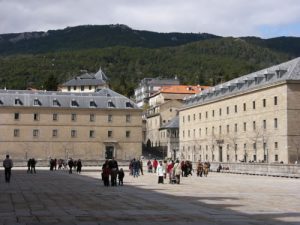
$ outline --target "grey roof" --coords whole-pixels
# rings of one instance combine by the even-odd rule
[[[282,81],[293,80],[300,80],[300,56],[290,61],[261,70],[256,72],[245,75],[213,87],[207,89],[199,93],[185,98],[184,101],[183,109],[203,104],[220,99],[249,91],[259,88],[263,88],[265,86],[274,84]]]
[[[147,85],[145,86],[149,85],[153,86],[158,85],[158,86],[169,85],[179,85],[180,83],[181,82],[177,79],[169,79],[153,78],[144,78],[140,83],[139,85],[142,86]]]
[[[170,121],[161,127],[160,129],[179,129],[179,116],[174,117],[171,121]]]
[[[84,85],[82,86],[93,85],[105,85],[108,80],[107,76],[105,74],[100,67],[99,71],[94,74],[85,72],[85,73],[70,80],[62,84],[62,86],[79,86]]]
[[[137,105],[132,101],[126,97],[111,90],[112,89],[104,88],[96,92],[88,93],[81,93],[59,92],[38,91],[16,90],[0,90],[0,108],[3,107],[47,107],[70,108],[89,108],[104,109],[108,108],[125,109],[138,109]],[[59,104],[53,104],[57,102]]]

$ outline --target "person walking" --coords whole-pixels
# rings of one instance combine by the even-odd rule
[[[74,165],[74,162],[72,158],[70,158],[68,162],[69,170],[69,174],[72,174],[72,169]]]
[[[10,182],[11,172],[11,168],[13,167],[13,163],[11,159],[10,160],[9,155],[6,155],[6,159],[3,162],[3,166],[5,170],[5,182],[8,183]]]
[[[82,164],[81,159],[78,159],[77,164],[77,173],[81,174],[79,173],[81,173]]]
[[[164,177],[165,171],[164,167],[162,163],[162,161],[160,161],[159,163],[159,167],[158,165],[157,169],[158,183],[162,183],[163,185],[164,181]]]
[[[32,173],[36,173],[36,168],[35,170],[36,165],[36,161],[33,157],[30,162],[30,172]]]

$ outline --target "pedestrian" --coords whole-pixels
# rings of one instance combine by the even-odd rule
[[[154,173],[156,173],[157,168],[158,164],[158,160],[157,162],[156,157],[153,162]]]
[[[6,159],[3,162],[3,166],[5,170],[5,182],[8,183],[10,182],[11,172],[11,168],[13,167],[13,163],[11,159],[10,160],[9,155],[6,155]]]
[[[138,161],[134,158],[132,162],[133,177],[138,177],[139,175],[140,165],[139,161]]]
[[[102,172],[101,174],[102,180],[104,184],[104,186],[108,187],[109,185],[109,180],[110,170],[108,160],[106,160],[102,167]]]
[[[72,169],[74,165],[74,163],[71,157],[68,162],[69,170],[69,174],[72,174]]]
[[[35,167],[36,165],[36,161],[33,157],[30,162],[30,168],[31,166],[30,172],[33,173],[33,172],[36,173]]]
[[[81,159],[78,159],[77,164],[77,173],[81,174],[79,173],[81,173],[82,164]]]
[[[164,167],[162,163],[162,161],[160,161],[159,163],[159,167],[158,165],[157,169],[158,183],[162,183],[163,185],[164,181],[164,176],[165,172]]]
[[[147,165],[148,169],[148,173],[152,173],[152,164],[150,160],[148,160]]]
[[[110,171],[111,179],[111,186],[116,186],[117,184],[117,178],[118,168],[118,164],[114,157],[112,157],[112,158],[108,163]]]
[[[125,175],[123,169],[122,168],[118,171],[118,175],[119,185],[122,185],[123,187],[123,179]]]
[[[179,160],[176,160],[176,162],[174,166],[173,167],[173,173],[177,184],[180,184],[180,175],[182,174],[181,165],[179,162]]]
[[[140,166],[141,175],[143,175],[143,163],[142,159],[140,160],[139,161],[139,165],[140,163],[139,168]]]
[[[31,169],[31,157],[27,162],[27,168],[28,166],[27,173],[29,173]]]

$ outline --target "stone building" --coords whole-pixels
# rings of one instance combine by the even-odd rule
[[[73,93],[61,92],[27,91],[0,90],[0,154],[3,155],[9,153],[14,160],[25,160],[32,157],[41,160],[52,158],[59,158],[66,159],[70,157],[76,159],[80,158],[84,160],[102,160],[108,158],[115,157],[122,160],[126,160],[141,156],[142,138],[142,113],[132,101],[125,97],[107,88],[103,88],[95,93]]]
[[[185,99],[185,103],[179,113],[180,141],[181,159],[223,162],[245,162],[292,163],[299,160],[300,138],[300,57],[296,59],[237,78],[209,89]]]
[[[62,92],[94,92],[98,89],[100,89],[104,87],[108,87],[108,79],[104,72],[103,72],[101,68],[100,67],[99,71],[94,74],[93,73],[89,73],[86,71],[82,74],[60,85],[60,88]]]

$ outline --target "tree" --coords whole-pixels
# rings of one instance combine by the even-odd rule
[[[48,91],[57,91],[57,88],[59,83],[56,77],[52,74],[51,74],[44,83],[43,88]]]

